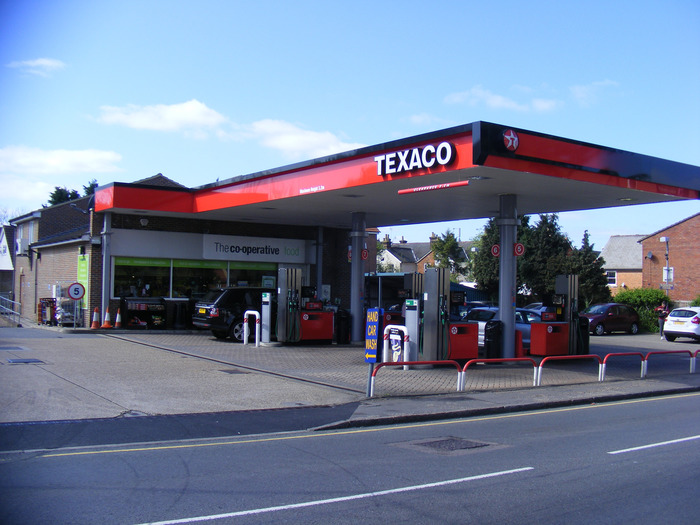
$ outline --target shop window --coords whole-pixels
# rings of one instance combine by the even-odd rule
[[[201,299],[211,290],[222,288],[227,286],[227,262],[217,261],[173,260],[172,297],[180,298],[184,297],[197,299]]]
[[[268,282],[271,276],[276,276],[277,270],[277,265],[273,263],[247,263],[229,262],[229,286],[236,286],[264,287]]]
[[[114,284],[114,297],[168,297],[170,285],[170,259],[135,258],[117,257],[115,261]]]

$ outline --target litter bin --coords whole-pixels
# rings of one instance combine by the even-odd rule
[[[502,321],[498,320],[491,320],[486,322],[484,334],[484,350],[486,359],[499,358],[501,357],[502,337]]]
[[[335,328],[336,344],[350,344],[350,331],[351,317],[349,311],[342,309],[338,309],[334,316],[335,320]]]
[[[590,353],[590,341],[589,324],[590,322],[588,318],[581,315],[578,319],[578,325],[577,354],[582,355],[586,355]]]

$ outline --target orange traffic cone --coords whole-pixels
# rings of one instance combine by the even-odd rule
[[[114,328],[122,328],[122,322],[120,310],[119,308],[118,310],[115,323]]]
[[[99,317],[99,312],[97,307],[95,307],[92,320],[91,329],[98,329],[100,328]]]
[[[108,309],[107,307],[104,321],[100,328],[105,329],[109,329],[113,328],[109,312],[109,307]]]

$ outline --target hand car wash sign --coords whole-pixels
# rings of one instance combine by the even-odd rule
[[[203,235],[203,258],[208,259],[235,261],[301,263],[306,263],[306,244],[305,240],[293,239],[265,238],[216,235]]]

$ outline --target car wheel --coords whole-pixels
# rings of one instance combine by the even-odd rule
[[[594,329],[594,331],[595,335],[600,336],[604,335],[605,331],[603,324],[598,324]]]
[[[629,329],[629,333],[634,335],[638,333],[639,331],[639,327],[637,323],[632,323]]]
[[[239,343],[243,342],[243,335],[244,329],[242,320],[235,320],[231,325],[229,332],[229,335],[232,340]]]
[[[665,334],[664,333],[664,337],[667,341],[672,342],[676,340],[676,336],[675,335]]]
[[[220,339],[224,339],[227,337],[227,333],[226,332],[218,331],[212,331],[212,335],[213,334],[215,338]]]

